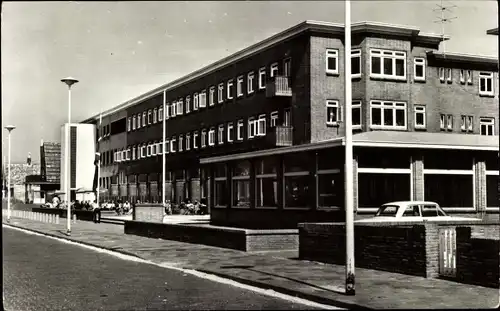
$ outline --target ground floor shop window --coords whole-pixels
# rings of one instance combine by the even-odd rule
[[[473,207],[473,175],[446,175],[424,174],[424,196],[426,201],[432,201],[437,203],[442,207]]]
[[[256,190],[256,207],[277,207],[278,205],[277,192],[278,194],[278,185],[276,177],[257,177],[256,181],[257,185]]]
[[[292,207],[307,208],[309,204],[310,199],[309,192],[310,177],[308,173],[305,173],[308,175],[290,176],[285,176],[285,207]]]
[[[492,208],[498,208],[499,206],[498,194],[499,190],[498,175],[487,175],[486,178],[486,185],[487,201],[487,205],[485,206]]]
[[[224,208],[227,204],[227,181],[225,180],[215,180],[215,195],[214,200],[215,206],[224,206]]]
[[[318,206],[323,208],[327,208],[340,207],[344,206],[344,197],[343,193],[344,187],[342,174],[337,173],[335,174],[318,174]]]
[[[358,201],[359,208],[379,207],[382,204],[394,201],[405,201],[410,200],[410,174],[387,174],[365,173],[358,173]]]
[[[250,182],[249,178],[244,180],[233,180],[233,202],[232,206],[235,207],[242,207],[249,208],[250,206]]]

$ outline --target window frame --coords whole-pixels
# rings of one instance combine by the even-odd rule
[[[191,99],[190,95],[187,95],[185,98],[185,110],[186,114],[189,114],[191,111]]]
[[[459,80],[461,84],[465,84],[466,83],[465,78],[465,76],[466,74],[464,69],[460,69],[459,74]]]
[[[163,120],[163,106],[162,104],[158,110],[158,122],[162,122]]]
[[[339,73],[339,53],[338,49],[335,49],[327,48],[325,52],[325,73],[328,74],[338,75]],[[329,59],[331,58],[335,59],[335,69],[330,69],[329,66]]]
[[[244,132],[243,134],[244,125],[244,121],[245,120],[241,119],[237,121],[237,141],[243,141],[244,137],[243,138]]]
[[[148,125],[151,125],[152,123],[152,110],[150,109],[148,109],[147,120]]]
[[[236,86],[237,97],[242,97],[244,94],[243,89],[244,77],[245,76],[241,75],[237,77],[237,88]]]
[[[422,82],[426,81],[426,62],[425,58],[421,57],[414,57],[414,81],[417,81]],[[420,66],[422,67],[422,76],[418,76],[417,73],[417,67]]]
[[[171,136],[170,143],[170,151],[171,153],[175,153],[177,148],[176,147],[176,138],[174,135],[172,138]]]
[[[467,70],[467,80],[466,78],[467,84],[472,85],[473,83],[473,71],[471,70]]]
[[[180,134],[178,138],[178,145],[177,149],[179,152],[183,152],[184,150],[183,146],[184,142],[184,138],[183,134]]]
[[[219,83],[218,86],[218,103],[223,103],[224,99],[223,97],[224,91],[224,83]]]
[[[224,124],[219,124],[218,127],[217,143],[220,145],[224,144]]]
[[[209,107],[215,105],[215,87],[213,86],[212,85],[209,89]]]
[[[256,135],[254,136],[266,136],[266,124],[267,126],[266,114],[260,114],[256,121]]]
[[[187,151],[191,150],[191,135],[190,133],[186,133],[185,138],[186,138],[185,143],[185,150]]]
[[[234,127],[233,122],[228,122],[227,125],[227,141],[230,143],[234,142],[233,141],[232,134],[233,129],[234,131]]]
[[[146,112],[145,110],[142,114],[142,120],[141,124],[142,122],[142,127],[145,127],[146,125]]]
[[[451,114],[447,114],[446,117],[446,130],[449,131],[453,131],[454,127],[454,116]]]
[[[198,135],[198,131],[194,131],[193,134],[193,149],[198,149],[197,141]]]
[[[342,117],[340,105],[338,100],[326,100],[325,104],[326,112],[326,125],[329,126],[335,126],[340,125],[341,120],[342,122]],[[329,108],[336,108],[336,120],[332,121],[329,120]]]
[[[266,67],[261,67],[260,69],[259,67],[258,78],[258,82],[259,90],[262,90],[266,88]]]
[[[211,127],[208,132],[208,146],[215,146],[215,128],[213,127]]]
[[[207,133],[206,129],[202,129],[200,139],[201,137],[201,144],[200,142],[201,148],[205,148],[207,145]]]
[[[426,119],[426,106],[422,105],[414,105],[414,128],[417,129],[426,129],[427,124]],[[423,124],[417,124],[417,114],[423,114]]]
[[[130,132],[132,127],[131,124],[131,117],[128,117],[127,120],[127,132]]]
[[[255,136],[255,130],[254,125],[255,121],[255,117],[249,117],[247,121],[247,135],[248,139],[253,139]]]
[[[379,49],[370,49],[370,56],[369,60],[370,66],[370,77],[378,79],[391,80],[406,81],[407,77],[407,55],[406,51],[402,51]],[[373,65],[373,57],[380,57],[380,73],[373,73],[374,66]],[[392,60],[391,65],[393,69],[391,74],[385,74],[385,59],[388,58]],[[397,60],[399,59],[403,60],[403,75],[398,77],[397,73]],[[403,55],[397,55],[401,53]]]
[[[495,134],[495,118],[491,117],[480,117],[479,123],[480,125],[480,135],[487,136],[494,136]],[[483,133],[483,125],[485,125],[487,130],[487,132],[485,133]],[[488,134],[490,126],[491,126],[491,135]]]
[[[230,100],[234,98],[232,93],[233,93],[232,87],[234,86],[234,82],[233,79],[229,79],[227,82],[227,86],[226,90],[227,100]]]
[[[453,72],[452,68],[446,68],[446,81],[448,84],[452,83],[453,77]]]
[[[170,107],[171,117],[174,118],[177,116],[176,105],[176,104],[177,103],[173,102]]]
[[[370,100],[370,128],[373,129],[398,130],[407,130],[408,126],[408,117],[407,104],[406,102],[398,101]],[[389,109],[393,110],[393,125],[384,125],[385,118],[384,113],[385,109]],[[377,109],[377,108],[381,110],[380,114],[381,116],[381,125],[373,124],[373,108]],[[404,118],[405,126],[398,126],[396,120],[397,122],[397,117],[396,110],[400,110],[404,111]],[[383,105],[387,103],[392,105]],[[381,103],[379,104],[375,103]]]
[[[351,71],[351,75],[351,79],[354,79],[361,78],[362,74],[362,64],[361,49],[357,48],[358,49],[352,49],[351,52],[351,69],[352,71],[352,64],[355,60],[353,59],[358,58],[359,66],[359,73],[354,73]]]
[[[247,74],[247,93],[248,95],[253,93],[254,91],[254,81],[255,75],[253,71],[252,71]]]
[[[493,96],[494,94],[494,76],[493,72],[479,72],[479,86],[478,84],[479,90],[479,95],[482,96]],[[491,89],[489,92],[486,88],[487,88],[487,84],[486,82],[488,79],[491,80]],[[482,83],[485,83],[485,87],[485,91],[481,91],[481,87]]]
[[[207,106],[206,99],[206,91],[205,89],[201,91],[200,91],[198,96],[199,98],[199,109],[208,107]]]
[[[279,72],[279,67],[278,62],[275,62],[271,64],[270,69],[270,78],[277,76]]]
[[[272,113],[271,111],[270,118],[270,127],[273,128],[277,126],[278,119],[279,115],[278,111],[273,111]]]
[[[351,119],[354,115],[354,109],[359,109],[359,115],[360,123],[359,125],[355,125],[351,120],[352,129],[361,129],[362,127],[362,100],[352,100],[351,109],[352,110],[351,115]]]
[[[157,110],[156,106],[153,110],[153,124],[156,124],[158,120],[157,119],[158,108]]]
[[[137,126],[136,119],[136,115],[133,115],[132,118],[132,130],[136,130],[136,124]]]

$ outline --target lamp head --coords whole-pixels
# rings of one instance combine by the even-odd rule
[[[6,129],[10,132],[17,127],[13,126],[14,125],[8,125],[4,127],[6,128],[4,129]]]
[[[70,77],[66,77],[68,78],[61,79],[61,83],[62,82],[68,85],[68,87],[70,87],[74,84],[78,82],[80,82],[74,78]]]

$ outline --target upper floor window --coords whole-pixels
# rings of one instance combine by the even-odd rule
[[[283,62],[283,75],[286,77],[290,77],[291,75],[291,58],[285,58]]]
[[[177,115],[182,115],[183,113],[184,108],[183,105],[183,100],[181,97],[181,99],[177,101]]]
[[[266,134],[266,115],[264,114],[262,115],[260,115],[257,122],[256,136],[265,136]]]
[[[193,134],[193,148],[196,149],[198,148],[198,131],[195,131]]]
[[[351,106],[352,112],[352,128],[355,129],[361,129],[361,122],[362,118],[361,117],[362,112],[361,105],[363,103],[359,100],[355,100],[353,101],[352,102],[352,108]]]
[[[256,121],[254,117],[250,117],[248,120],[248,138],[253,138],[256,134]]]
[[[459,80],[461,84],[465,84],[465,71],[464,69],[460,69],[459,74]]]
[[[209,146],[214,146],[215,144],[215,130],[214,128],[210,128],[208,135],[208,142]]]
[[[136,117],[137,116],[133,115],[132,120],[132,129],[135,130],[136,128]]]
[[[359,49],[355,49],[351,51],[351,77],[354,78],[360,78],[361,76],[361,50]]]
[[[401,102],[383,101],[370,101],[371,117],[371,128],[406,129],[407,119],[406,103]]]
[[[270,77],[276,77],[274,76],[278,75],[278,63],[276,62],[277,63],[273,63],[270,68]]]
[[[141,152],[140,153],[140,157],[142,158],[146,157],[146,146],[143,144],[140,148]]]
[[[156,124],[157,122],[157,112],[158,114],[157,108],[154,108],[153,113],[153,123]]]
[[[178,151],[181,152],[183,151],[183,144],[184,142],[183,135],[179,135],[178,147]]]
[[[224,125],[222,124],[218,126],[218,144],[223,144],[224,142]]]
[[[254,85],[254,72],[249,72],[247,78],[247,94],[249,94],[253,93],[254,89],[253,87]]]
[[[489,72],[480,72],[479,75],[479,94],[482,95],[494,95],[493,90],[493,73]]]
[[[270,127],[276,127],[278,119],[278,111],[275,111],[270,114]]]
[[[449,114],[441,114],[440,117],[440,129],[443,130],[447,130],[452,131],[453,129],[453,115]]]
[[[440,81],[443,82],[445,81],[445,69],[443,67],[439,67],[441,68],[438,68],[438,73]]]
[[[232,99],[233,97],[233,81],[231,78],[227,83],[227,99]]]
[[[177,114],[176,104],[177,103],[173,102],[170,107],[170,111],[171,117],[175,117]]]
[[[414,116],[415,128],[418,129],[425,129],[426,127],[426,107],[424,106],[414,106]]]
[[[163,145],[160,141],[157,146],[159,147],[157,147],[158,151],[158,155],[163,154]]]
[[[259,85],[259,89],[265,89],[266,87],[266,69],[267,68],[263,67],[259,69],[259,80],[258,78]]]
[[[452,74],[453,72],[451,68],[446,68],[446,80],[448,83],[452,83]]]
[[[206,131],[204,128],[201,133],[201,148],[202,148],[206,147]]]
[[[145,127],[146,125],[146,112],[143,112],[142,117],[142,127]]]
[[[134,145],[132,148],[132,160],[136,160],[136,148]]]
[[[238,120],[237,125],[237,139],[238,141],[242,141],[243,139],[243,133],[244,121],[242,120]]]
[[[154,142],[151,146],[151,154],[152,156],[156,156],[157,152],[157,144],[155,143]]]
[[[164,147],[163,149],[165,153],[165,154],[169,154],[171,146],[170,148],[170,141],[168,138],[167,141],[166,139],[164,143]]]
[[[335,100],[327,100],[326,103],[326,111],[327,115],[326,124],[329,125],[337,125],[339,121],[341,121],[339,102]]]
[[[189,114],[191,110],[191,100],[190,96],[186,96],[185,103],[186,114]]]
[[[148,111],[148,116],[147,121],[148,119],[148,124],[149,126],[152,122],[152,112],[150,108]]]
[[[372,49],[370,52],[371,77],[379,78],[394,79],[402,80],[406,79],[406,52],[402,52]]]
[[[229,122],[227,125],[227,140],[228,142],[232,142],[233,140],[234,131],[233,122]]]
[[[473,116],[462,115],[461,118],[461,131],[464,132],[473,132]]]
[[[467,70],[467,84],[472,84],[472,75],[473,75],[471,70]]]
[[[338,74],[339,70],[338,69],[338,50],[331,49],[327,49],[326,52],[326,73],[333,74]]]
[[[480,134],[482,135],[493,136],[494,134],[495,129],[494,128],[494,118],[480,118]]]
[[[243,76],[239,76],[237,79],[237,96],[239,97],[243,96],[243,84],[244,80]]]
[[[417,81],[425,81],[425,59],[423,58],[414,58],[414,80]]]
[[[150,157],[152,152],[152,150],[151,146],[152,148],[151,144],[148,144],[147,147],[147,157]]]
[[[141,116],[140,112],[137,116],[137,128],[138,130],[141,126]]]
[[[171,153],[175,153],[177,149],[176,137],[172,137],[170,141],[170,151]]]
[[[167,103],[165,106],[165,116],[167,120],[170,118],[171,112],[171,105]]]
[[[186,144],[185,148],[187,152],[188,151],[191,149],[191,134],[187,133],[189,134],[186,134]]]
[[[161,106],[160,107],[158,111],[158,121],[163,121],[163,116],[164,118],[163,113],[164,113],[163,109],[163,105]]]
[[[213,106],[215,103],[215,87],[213,86],[211,86],[209,90],[209,106]]]
[[[199,106],[199,98],[198,93],[194,93],[193,98],[193,109],[194,111],[198,110]]]
[[[218,86],[218,103],[222,103],[224,99],[223,98],[223,83],[220,83]]]
[[[206,92],[204,89],[199,95],[199,107],[201,108],[205,108],[206,106]]]

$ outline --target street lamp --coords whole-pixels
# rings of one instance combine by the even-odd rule
[[[66,149],[65,166],[65,178],[67,209],[67,234],[70,235],[71,233],[71,217],[70,194],[70,180],[71,182],[70,173],[71,175],[70,168],[70,139],[71,117],[71,86],[79,81],[71,77],[68,77],[60,80],[68,86],[68,128],[65,132]]]
[[[7,192],[8,208],[7,221],[10,222],[11,212],[11,206],[10,202],[11,196],[11,131],[15,129],[15,126],[11,125],[9,125],[4,128],[8,130],[8,187]]]
[[[100,153],[98,152],[96,152],[97,164],[97,185],[96,200],[97,206],[99,209],[100,203],[99,203],[100,185]]]

